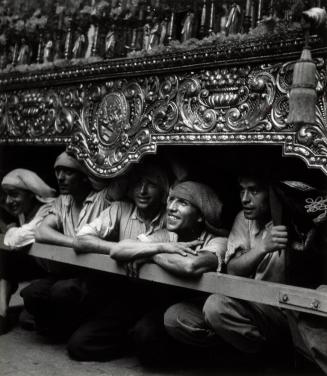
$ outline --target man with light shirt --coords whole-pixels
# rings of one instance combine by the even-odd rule
[[[86,171],[80,163],[70,154],[63,152],[57,158],[54,165],[55,174],[58,182],[60,194],[53,204],[49,213],[38,227],[35,236],[37,241],[61,246],[72,247],[76,233],[80,228],[94,219],[117,198],[118,190],[114,183],[99,191],[95,190]],[[42,260],[48,271],[47,278],[35,280],[21,291],[25,307],[35,318],[38,329],[48,336],[64,336],[71,331],[71,327],[75,327],[80,309],[80,304],[89,293],[92,284],[86,281],[92,281],[93,278],[88,270],[61,263]]]
[[[222,203],[214,191],[204,184],[192,181],[186,181],[176,185],[170,192],[167,203],[167,220],[166,229],[159,230],[150,235],[144,234],[138,237],[140,241],[125,240],[119,243],[117,247],[112,251],[111,256],[117,260],[130,263],[130,270],[135,270],[135,264],[143,263],[148,260],[155,262],[168,272],[186,278],[196,278],[208,271],[221,270],[226,250],[227,232],[221,228],[221,221]],[[167,339],[163,325],[163,317],[165,309],[174,301],[181,300],[181,297],[199,297],[197,293],[183,290],[175,298],[164,300],[159,293],[152,299],[137,297],[143,303],[143,314],[130,331],[139,358],[145,363],[155,365],[167,363],[167,353],[172,353],[173,345]],[[204,299],[202,293],[200,299]]]

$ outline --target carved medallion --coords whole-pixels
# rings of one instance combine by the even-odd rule
[[[96,112],[95,117],[95,124],[98,134],[99,140],[102,144],[106,146],[110,146],[114,144],[118,139],[121,133],[128,123],[130,114],[129,105],[127,101],[125,96],[119,92],[108,94],[103,98]]]
[[[299,156],[310,166],[318,167],[327,173],[327,129],[326,58],[316,58],[317,72],[317,94],[316,123],[296,129],[292,124],[285,123],[288,113],[288,94],[291,84],[294,61],[278,62],[271,64],[250,63],[234,65],[219,64],[213,68],[163,74],[147,74],[125,78],[102,79],[80,84],[15,90],[0,93],[0,142],[66,143],[70,140],[68,147],[80,158],[93,173],[99,176],[115,176],[125,170],[132,162],[136,162],[146,153],[155,153],[157,145],[226,144],[261,144],[283,145],[284,154]]]

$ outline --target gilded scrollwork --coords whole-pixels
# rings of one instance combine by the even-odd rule
[[[252,62],[235,65],[222,64],[218,66],[193,70],[183,70],[167,74],[152,73],[121,78],[102,78],[72,85],[59,84],[50,87],[28,88],[0,93],[0,137],[4,140],[46,140],[57,142],[70,138],[69,148],[98,176],[114,176],[124,170],[131,162],[139,160],[144,153],[153,153],[160,144],[265,144],[283,145],[285,154],[298,155],[310,165],[322,167],[327,173],[327,128],[326,59],[316,57],[318,102],[315,125],[304,125],[299,129],[286,122],[288,111],[288,94],[291,86],[294,61],[260,64]]]

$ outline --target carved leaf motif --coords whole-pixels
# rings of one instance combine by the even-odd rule
[[[141,119],[143,115],[145,103],[145,94],[140,85],[135,82],[131,82],[133,83],[129,83],[123,87],[123,92],[125,96],[126,102],[130,108],[129,114],[126,114],[127,118],[126,119],[126,123],[124,127],[124,131],[127,132],[131,136],[135,134],[139,130],[141,122]]]

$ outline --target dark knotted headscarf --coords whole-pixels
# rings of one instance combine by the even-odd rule
[[[178,184],[171,190],[170,195],[176,197],[187,200],[200,211],[204,219],[206,228],[212,233],[216,234],[220,234],[222,232],[219,228],[221,224],[221,217],[222,209],[223,205],[218,196],[211,188],[204,184],[192,181],[187,181]]]

